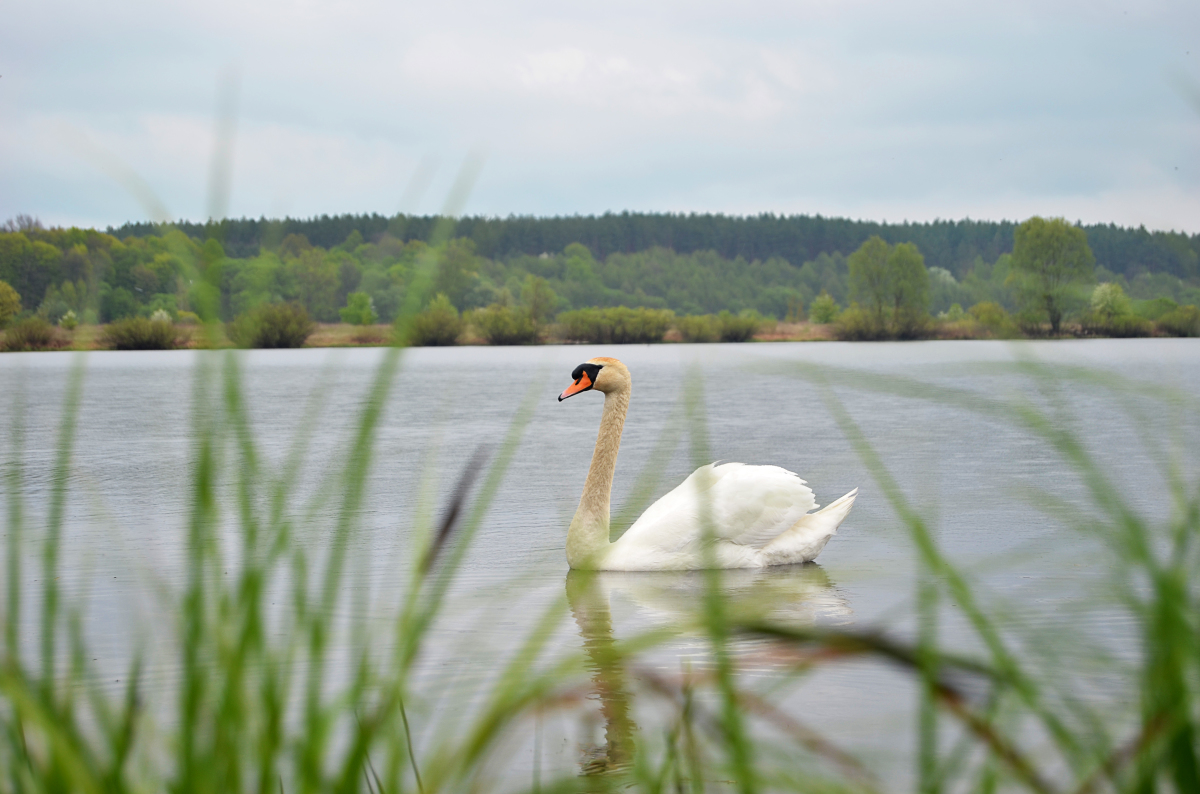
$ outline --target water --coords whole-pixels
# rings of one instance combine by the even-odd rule
[[[432,651],[423,661],[427,719],[436,720],[447,691],[481,687],[549,604],[569,603],[555,639],[560,652],[690,620],[703,585],[696,574],[605,574],[594,588],[570,589],[564,554],[565,533],[588,468],[603,398],[587,393],[560,404],[555,399],[575,365],[595,355],[615,355],[630,367],[634,389],[614,486],[614,517],[645,478],[661,496],[694,468],[687,430],[660,466],[650,460],[679,414],[690,372],[702,382],[708,451],[713,458],[780,465],[805,477],[822,505],[859,486],[861,494],[847,521],[813,566],[729,575],[723,583],[729,604],[772,602],[776,619],[878,629],[908,636],[919,574],[905,529],[829,411],[829,392],[800,363],[840,368],[866,376],[861,389],[837,384],[832,390],[885,462],[912,504],[932,523],[944,548],[1023,643],[1070,631],[1121,659],[1137,653],[1126,615],[1106,593],[1107,554],[1099,543],[1037,509],[1039,494],[1064,500],[1085,527],[1092,505],[1079,479],[1045,442],[1003,420],[970,409],[973,400],[1025,401],[1060,411],[1055,420],[1077,431],[1120,493],[1142,514],[1165,521],[1171,508],[1155,445],[1165,442],[1194,479],[1198,417],[1135,396],[1123,402],[1099,383],[1069,382],[1052,388],[1013,366],[1030,356],[1065,372],[1081,366],[1119,375],[1150,390],[1200,393],[1200,342],[1193,340],[1109,340],[1043,343],[962,342],[426,349],[407,351],[379,432],[360,533],[352,541],[354,622],[388,625],[410,566],[414,513],[422,501],[434,513],[444,504],[463,465],[479,447],[495,452],[523,399],[532,394],[535,412],[497,498],[469,553],[454,590],[451,619],[438,626]],[[85,606],[85,620],[98,670],[118,688],[121,668],[133,645],[170,649],[170,599],[181,590],[191,457],[192,397],[198,352],[88,353],[60,582],[67,599]],[[311,501],[328,472],[344,462],[357,416],[382,350],[252,351],[241,356],[255,437],[270,467],[280,467],[310,408],[317,411],[295,509]],[[907,673],[879,663],[851,662],[825,666],[773,697],[786,711],[886,771],[909,751],[915,693]],[[41,353],[0,356],[0,441],[8,458],[16,426],[24,427],[24,498],[32,528],[44,521],[62,401],[73,354]],[[605,743],[599,716],[593,723],[563,727],[543,748],[543,761],[567,769]],[[783,664],[768,642],[743,639],[734,651],[751,685],[770,691]],[[702,640],[685,634],[647,657],[646,669],[671,674],[708,663]],[[963,390],[963,401],[952,405],[879,389],[887,375]],[[319,553],[338,504],[332,498],[319,505],[297,541]],[[1115,702],[1131,695],[1098,672],[1062,670],[1062,676],[1078,675],[1083,694]],[[946,641],[970,650],[976,639],[950,613],[940,628]],[[176,663],[163,650],[147,678],[150,686],[169,686]]]

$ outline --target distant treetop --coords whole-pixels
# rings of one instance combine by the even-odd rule
[[[815,259],[820,253],[852,253],[873,235],[890,244],[913,243],[920,249],[928,266],[942,268],[960,278],[978,256],[990,262],[1013,249],[1014,221],[940,220],[921,223],[881,223],[819,216],[762,214],[751,216],[625,212],[591,216],[554,216],[465,217],[457,219],[452,236],[472,239],[477,255],[492,258],[560,252],[573,242],[585,245],[598,260],[616,253],[630,254],[658,246],[682,253],[711,250],[724,257],[766,260],[776,256],[796,264]],[[289,247],[289,235],[303,236],[308,244],[327,249],[378,239],[386,233],[400,241],[429,240],[439,216],[351,214],[300,219],[234,219],[205,223],[180,222],[174,226],[196,239],[220,238],[229,256],[254,256],[262,248]],[[1130,278],[1142,272],[1164,272],[1184,279],[1200,277],[1200,236],[1109,225],[1082,226],[1099,263]],[[162,234],[163,227],[149,223],[132,223],[106,230],[119,239]]]

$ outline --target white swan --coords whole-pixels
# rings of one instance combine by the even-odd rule
[[[609,542],[609,515],[612,480],[631,391],[631,378],[627,368],[617,359],[599,356],[579,365],[572,373],[573,382],[559,397],[559,401],[591,389],[606,394],[597,441],[581,500],[568,532],[566,548],[568,563],[572,569],[613,570],[677,570],[706,568],[755,568],[811,561],[817,556],[848,514],[857,493],[857,488],[816,513],[808,512],[817,507],[811,490],[796,474],[776,466],[716,463],[700,467],[684,482],[650,506],[616,542]]]

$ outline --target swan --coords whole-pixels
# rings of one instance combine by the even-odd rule
[[[567,562],[572,569],[639,571],[714,568],[756,568],[813,561],[851,510],[858,488],[818,511],[812,492],[797,474],[777,466],[719,462],[700,467],[682,483],[650,506],[616,542],[609,542],[610,497],[617,456],[631,393],[631,377],[625,365],[615,358],[596,357],[576,367],[571,376],[573,381],[558,397],[559,402],[592,389],[604,393],[605,399],[596,445],[580,502],[569,528],[566,545]]]

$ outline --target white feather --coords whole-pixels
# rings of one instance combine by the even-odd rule
[[[821,511],[810,513],[817,506],[811,490],[797,474],[776,466],[723,463],[700,467],[681,484],[658,500],[606,551],[601,567],[610,570],[680,570],[713,566],[723,568],[753,568],[810,561],[815,558],[846,517],[857,493],[856,489]]]

